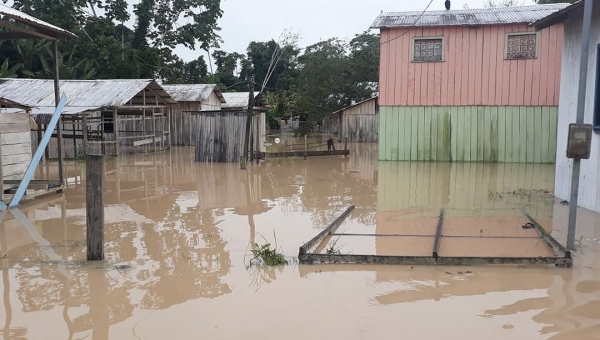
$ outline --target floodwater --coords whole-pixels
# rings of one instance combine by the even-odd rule
[[[600,339],[600,216],[581,209],[574,268],[387,266],[365,265],[292,265],[276,268],[248,268],[250,244],[270,242],[292,260],[301,245],[312,238],[352,204],[357,207],[337,231],[341,233],[374,234],[394,232],[401,222],[405,232],[420,233],[435,225],[441,208],[446,210],[445,234],[476,234],[512,235],[529,232],[521,228],[523,209],[564,242],[568,208],[551,197],[554,172],[552,165],[417,163],[378,162],[376,146],[352,144],[350,158],[337,157],[272,159],[241,172],[236,164],[206,164],[193,162],[193,149],[181,147],[155,155],[130,155],[106,159],[104,188],[106,261],[85,263],[85,163],[67,163],[68,187],[65,193],[25,204],[15,213],[6,215],[0,228],[2,299],[0,310],[0,339],[391,339]],[[346,236],[336,242],[342,253],[385,254],[393,248],[430,249],[428,244],[415,248],[416,240],[404,240],[406,247],[378,237]],[[488,252],[490,245],[475,244],[457,247],[448,244],[448,254],[470,249]],[[56,177],[54,164],[41,165],[36,178]],[[527,251],[537,245],[525,244],[495,247]]]

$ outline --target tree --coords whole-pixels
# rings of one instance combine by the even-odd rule
[[[573,3],[580,0],[537,0],[536,2],[539,4],[544,4],[561,3]]]
[[[378,82],[379,76],[380,41],[379,36],[368,32],[364,32],[356,35],[349,43],[351,64],[354,71],[354,76],[358,82]]]
[[[306,120],[319,121],[327,115],[339,109],[365,99],[372,97],[373,93],[372,84],[378,81],[379,59],[379,37],[368,33],[363,33],[358,35],[347,44],[343,41],[335,38],[312,45],[307,47],[303,55],[298,58],[299,64],[299,73],[296,88],[293,97],[295,112]]]
[[[247,91],[247,84],[243,84],[244,82],[239,80],[239,69],[240,63],[243,63],[246,57],[244,55],[234,52],[230,53],[220,50],[216,50],[211,54],[217,67],[215,74],[209,77],[210,80],[220,86],[222,90],[235,91]]]
[[[519,6],[523,5],[524,1],[522,0],[486,0],[484,4],[485,7],[491,7],[489,8],[498,7],[512,7]]]
[[[220,0],[185,0],[169,1],[139,0],[133,4],[136,24],[132,30],[123,24],[131,17],[127,9],[128,1],[122,0],[14,0],[13,7],[75,33],[79,37],[58,45],[65,60],[70,60],[73,67],[84,68],[91,66],[97,70],[96,78],[143,78],[172,77],[180,59],[171,52],[175,46],[182,45],[192,50],[197,48],[206,49],[218,45],[220,41],[218,34],[217,19],[221,17]],[[8,56],[10,66],[22,63],[26,66],[19,71],[19,76],[32,76],[25,73],[25,70],[38,77],[45,74],[41,60],[48,62],[46,56],[30,55],[21,53],[27,42],[20,41],[16,44],[0,41],[0,55]],[[188,65],[202,76],[201,63],[198,61]],[[28,64],[24,61],[31,59],[41,61]],[[29,49],[32,54],[40,53],[39,49]],[[88,74],[81,69],[72,74]],[[93,60],[94,65],[90,65],[89,60]],[[4,4],[10,0],[3,0]]]
[[[196,59],[186,63],[180,58],[168,65],[165,71],[164,79],[166,83],[173,84],[194,84],[206,82],[208,75],[207,65],[202,55]]]

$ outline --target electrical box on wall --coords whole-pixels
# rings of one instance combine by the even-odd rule
[[[567,152],[567,158],[576,159],[589,159],[590,155],[591,147],[591,142],[593,127],[591,124],[570,124],[568,132]]]

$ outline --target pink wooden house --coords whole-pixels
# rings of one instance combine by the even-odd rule
[[[536,32],[531,23],[564,8],[567,4],[554,4],[516,7],[420,12],[382,13],[371,26],[381,31],[379,160],[494,161],[499,162],[550,163],[555,162],[556,148],[556,132],[563,39],[563,25],[558,24]]]

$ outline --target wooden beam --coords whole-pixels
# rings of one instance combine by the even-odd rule
[[[19,32],[3,32],[5,33],[0,33],[0,40],[12,40],[31,39],[37,39],[39,38],[35,36],[27,33]]]
[[[16,32],[28,34],[38,38],[45,39],[53,41],[57,40],[57,38],[28,29],[17,26],[0,20],[0,27],[3,27]]]
[[[160,96],[157,92],[152,89],[148,87],[146,89],[153,93],[156,97],[158,102],[159,99],[160,101],[168,106],[170,105],[172,104],[170,104],[164,100],[163,100],[162,96]],[[158,103],[157,104],[158,106]]]
[[[299,248],[299,255],[301,256],[309,253],[309,250],[313,248],[319,244],[324,238],[334,232],[345,219],[351,212],[355,207],[354,205],[351,205],[337,218],[326,228],[322,231],[319,234]]]
[[[298,151],[280,152],[258,152],[258,156],[262,159],[268,158],[287,157],[301,157],[328,156],[344,155],[343,156],[349,155],[350,151],[348,150],[316,151],[310,151],[296,150]]]

